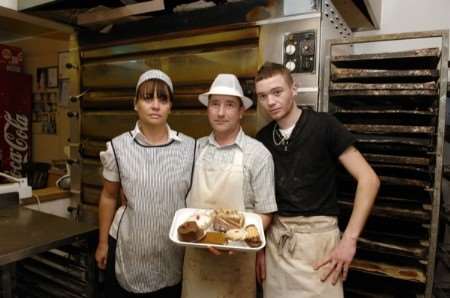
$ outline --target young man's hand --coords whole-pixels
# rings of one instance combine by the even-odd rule
[[[324,266],[324,271],[320,278],[323,282],[331,278],[332,285],[335,285],[341,276],[343,281],[345,281],[347,277],[349,268],[352,261],[356,252],[356,247],[357,243],[356,239],[352,239],[344,235],[338,244],[329,255],[315,264],[314,269],[318,270]]]

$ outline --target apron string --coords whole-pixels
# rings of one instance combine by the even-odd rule
[[[280,235],[280,238],[278,244],[278,253],[280,256],[284,254],[281,252],[283,252],[286,246],[287,246],[288,251],[292,256],[292,254],[295,250],[296,244],[296,242],[294,238],[295,234],[292,231],[288,230],[284,232],[284,233]]]
[[[185,203],[187,199],[187,198],[192,187],[193,178],[195,166],[196,160],[196,154],[197,144],[197,140],[195,140],[194,143],[193,161],[192,165],[191,174],[191,175],[189,187],[186,193],[185,198]]]
[[[292,255],[296,247],[296,243],[295,234],[307,234],[322,233],[332,231],[337,228],[337,223],[331,224],[326,226],[314,228],[303,228],[296,227],[294,228],[287,226],[283,223],[276,217],[276,220],[280,226],[279,230],[280,236],[277,244],[278,248],[278,254],[283,256],[283,252],[286,248],[291,255]]]

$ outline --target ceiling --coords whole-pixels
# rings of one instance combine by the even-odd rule
[[[80,0],[76,1],[70,0],[24,0],[18,2],[19,11],[8,9],[0,6],[0,42],[4,42],[39,35],[44,35],[49,32],[53,32],[59,28],[58,23],[65,31],[69,28],[90,33],[109,33],[111,25],[115,27],[127,27],[123,24],[135,23],[151,19],[157,19],[164,23],[167,31],[171,31],[169,18],[177,17],[181,15],[181,19],[191,12],[175,12],[173,11],[191,5],[194,10],[202,6],[211,7],[218,11],[224,6],[233,6],[233,3],[255,5],[271,1],[265,0],[155,0],[150,1],[146,0]],[[44,27],[38,20],[48,20],[51,24],[46,23]],[[133,13],[129,8],[136,6]],[[84,23],[79,20],[88,19]]]
[[[72,27],[51,20],[43,19],[30,15],[18,12],[4,7],[0,7],[0,43],[4,43],[11,42],[33,36],[42,36],[51,34],[58,38],[66,39],[69,34],[73,32],[73,28]],[[56,32],[61,34],[52,34]]]
[[[279,0],[156,0],[149,1],[145,0],[43,0],[35,1],[25,0],[18,2],[20,13],[0,7],[0,42],[31,36],[42,35],[62,28],[62,31],[68,32],[74,29],[80,31],[80,35],[86,37],[88,42],[98,41],[100,42],[122,37],[135,38],[144,34],[148,35],[230,24],[248,21],[248,15],[255,15],[256,8],[281,7],[283,1]],[[366,5],[368,0],[333,0],[334,4],[344,17],[352,30],[366,29],[373,29],[378,25],[372,19],[370,5]],[[190,11],[179,11],[180,8],[186,8]],[[200,6],[207,7],[199,10]],[[42,18],[46,22],[41,22]]]
[[[213,5],[218,6],[231,2],[247,2],[250,0],[236,0],[232,1],[222,0],[204,0],[200,1],[194,0],[103,0],[81,0],[77,1],[69,0],[55,0],[21,10],[23,12],[37,16],[50,19],[77,27],[96,28],[95,24],[102,23],[101,21],[80,25],[80,16],[82,17],[89,13],[106,14],[112,14],[122,9],[123,10],[126,8],[146,4],[150,6],[146,12],[143,8],[129,16],[121,14],[117,19],[112,21],[112,23],[136,21],[145,18],[156,17],[166,15],[172,15],[175,8],[179,9],[184,6],[192,5],[193,9],[198,8],[203,6],[208,7]],[[104,24],[109,23],[106,20]],[[155,7],[153,10],[152,5]]]

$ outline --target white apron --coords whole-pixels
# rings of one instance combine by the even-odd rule
[[[255,253],[244,253],[238,252],[233,255],[223,254],[219,256],[215,256],[205,249],[187,248],[185,254],[183,274],[183,284],[182,297],[187,298],[252,298],[256,297]],[[187,200],[187,206],[193,208],[233,208],[241,211],[245,210],[243,190],[243,183],[244,179],[243,154],[240,150],[235,152],[233,164],[206,164],[203,158],[206,148],[200,154],[195,167],[192,187]]]
[[[315,271],[313,267],[315,263],[327,255],[338,243],[340,236],[336,217],[320,216],[305,217],[301,216],[293,217],[284,217],[276,216],[270,229],[268,234],[266,250],[266,279],[263,285],[265,298],[291,298],[295,297],[308,298],[316,298],[320,297],[329,298],[339,298],[343,297],[343,288],[340,279],[334,287],[329,279],[324,283],[319,279],[325,267]]]

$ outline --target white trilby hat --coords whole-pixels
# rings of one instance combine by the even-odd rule
[[[243,91],[241,86],[236,76],[232,74],[219,74],[215,79],[212,84],[208,92],[200,94],[198,98],[203,105],[208,106],[209,95],[227,95],[239,97],[241,100],[245,109],[247,109],[252,106],[253,102],[251,99],[243,95]]]
[[[137,92],[140,86],[145,82],[152,79],[158,79],[166,83],[173,94],[173,85],[171,80],[169,76],[160,70],[156,69],[151,69],[141,74],[141,75],[138,80],[136,87],[136,92]]]

